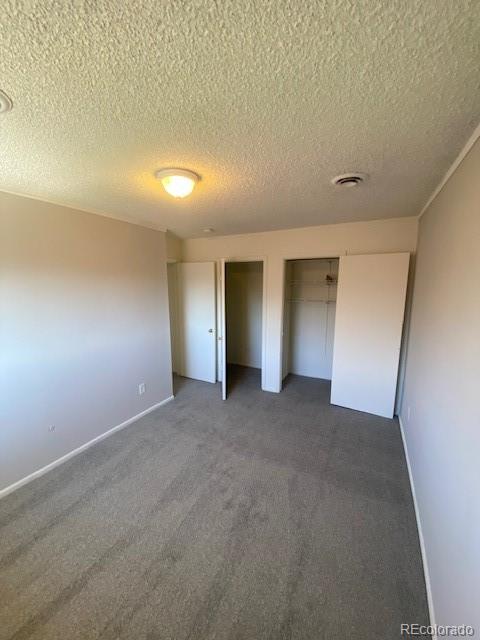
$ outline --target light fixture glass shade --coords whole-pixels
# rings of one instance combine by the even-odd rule
[[[199,179],[198,175],[190,171],[179,169],[165,169],[157,172],[156,176],[161,182],[163,187],[167,193],[176,198],[184,198],[190,195]]]

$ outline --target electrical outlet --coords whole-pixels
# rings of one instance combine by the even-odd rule
[[[139,395],[143,395],[144,394],[146,390],[146,386],[145,383],[140,383],[138,386],[138,391]]]
[[[48,431],[52,433],[54,432],[56,428],[55,425],[49,425],[48,427]]]

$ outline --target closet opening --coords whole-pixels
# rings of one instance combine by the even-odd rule
[[[263,261],[246,261],[242,262],[225,262],[225,318],[226,340],[225,348],[226,374],[226,393],[230,393],[239,382],[261,388],[262,381],[263,313],[264,268]]]
[[[287,260],[285,264],[285,289],[283,343],[282,381],[290,374],[328,380],[332,379],[333,352],[339,258],[322,258],[320,259],[309,259]]]

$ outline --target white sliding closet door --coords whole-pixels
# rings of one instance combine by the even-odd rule
[[[410,253],[359,255],[340,257],[335,326],[331,397],[332,404],[392,418],[394,409],[409,263]]]
[[[180,375],[212,383],[216,383],[216,317],[215,294],[215,262],[200,262],[198,263],[178,263],[177,268],[178,300],[178,334],[180,345],[180,356],[179,371]]]

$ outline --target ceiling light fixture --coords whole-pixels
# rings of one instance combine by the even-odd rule
[[[173,169],[161,169],[155,173],[155,177],[161,182],[163,187],[167,193],[176,198],[184,198],[190,195],[200,178],[196,173],[187,170],[171,168]]]
[[[12,101],[7,94],[0,90],[0,113],[4,113],[9,111],[12,109],[13,105]]]
[[[347,188],[356,187],[360,185],[367,179],[367,175],[362,173],[347,173],[349,174],[344,174],[334,177],[331,181],[333,185]]]

